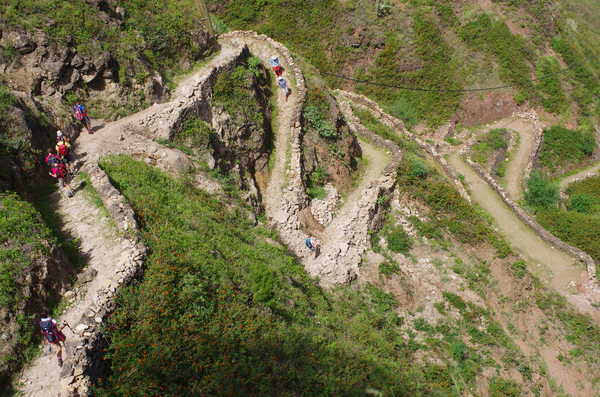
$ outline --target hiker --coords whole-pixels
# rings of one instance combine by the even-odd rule
[[[50,170],[49,175],[52,177],[57,179],[61,188],[66,188],[67,194],[69,198],[73,197],[74,193],[70,185],[67,180],[68,174],[66,166],[60,159],[58,156],[50,152],[45,159],[46,164],[49,166]]]
[[[283,73],[283,69],[281,65],[280,66],[279,58],[275,55],[271,57],[270,62],[272,69],[276,76],[280,78]]]
[[[81,103],[77,102],[72,108],[73,116],[76,119],[84,126],[89,134],[93,134],[93,132],[91,126],[91,122],[87,114],[87,112],[85,108]]]
[[[291,92],[290,88],[287,86],[287,82],[286,81],[283,77],[280,77],[277,79],[278,85],[284,92],[286,96],[285,95],[286,102]]]
[[[308,249],[313,252],[315,257],[319,256],[320,250],[320,244],[319,240],[314,237],[309,237],[305,239],[305,244]]]
[[[57,133],[57,137],[56,152],[58,157],[60,161],[64,163],[66,167],[69,174],[73,174],[72,163],[74,159],[73,154],[71,150],[71,145],[68,138],[61,133],[60,129]]]
[[[64,324],[59,328],[56,321],[46,314],[40,321],[40,326],[44,344],[50,344],[50,352],[52,348],[51,346],[54,345],[58,347],[57,357],[58,359],[58,363],[61,368],[63,363],[62,356],[62,345],[64,345],[66,338],[62,330],[65,328],[66,324]]]

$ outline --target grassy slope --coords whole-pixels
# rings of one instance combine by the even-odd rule
[[[231,28],[254,29],[270,35],[288,45],[291,49],[305,57],[321,71],[339,73],[389,84],[450,89],[498,85],[497,73],[503,83],[514,84],[516,102],[529,100],[534,104],[543,104],[550,112],[565,112],[567,101],[577,100],[585,117],[600,111],[593,96],[599,81],[597,33],[589,29],[590,23],[600,12],[594,4],[576,5],[574,1],[566,1],[560,18],[555,18],[556,12],[539,1],[497,0],[495,11],[481,9],[475,1],[462,2],[419,0],[393,2],[389,13],[378,17],[374,2],[363,0],[287,1],[284,7],[276,0],[247,1],[231,0],[225,2],[209,1],[213,9]],[[328,82],[333,85],[353,86],[387,106],[390,111],[412,124],[421,120],[435,126],[447,119],[458,109],[462,94],[417,92],[350,83],[328,76]],[[547,60],[545,48],[551,47],[554,37],[562,46],[554,46],[572,70],[558,76],[544,77],[549,73],[557,73],[556,62]],[[528,29],[528,36],[512,32],[505,22],[505,18]],[[575,31],[569,27],[568,17],[585,26]],[[530,81],[535,71],[542,80],[535,83]],[[353,47],[349,44],[360,40],[356,37],[364,37],[359,47]]]
[[[111,343],[107,357],[112,364],[112,373],[97,391],[98,396],[130,395],[261,394],[295,395],[363,395],[365,388],[380,390],[386,395],[453,395],[451,390],[473,391],[485,368],[519,368],[526,388],[535,386],[535,372],[544,376],[543,366],[522,354],[491,311],[447,291],[437,307],[445,318],[435,323],[417,319],[406,324],[394,309],[398,304],[393,296],[370,284],[362,291],[341,287],[332,292],[321,291],[284,249],[267,241],[274,236],[265,229],[251,227],[242,213],[229,209],[207,195],[144,164],[125,157],[111,157],[102,165],[132,204],[142,223],[144,240],[151,250],[144,279],[138,284],[124,289],[119,300],[119,307],[110,320],[106,335]],[[414,172],[415,153],[405,161],[400,183],[414,198],[430,208],[431,225],[421,225],[423,230],[447,233],[467,244],[483,244],[495,238],[486,221],[432,170]],[[508,301],[507,305],[537,304],[578,349],[574,359],[597,360],[600,334],[588,319],[573,312],[563,299],[535,287],[535,302]],[[451,270],[467,280],[469,288],[485,296],[494,285],[485,263],[474,265],[458,262]],[[489,379],[489,389],[518,390],[521,386],[509,380],[494,377]],[[426,364],[427,359],[414,366],[415,355],[436,358],[439,365]],[[500,254],[507,255],[506,247],[499,243]],[[521,279],[527,270],[518,268]]]
[[[22,312],[22,308],[25,304],[27,285],[22,285],[27,280],[27,275],[36,262],[45,260],[50,253],[50,247],[56,244],[56,240],[49,229],[45,226],[39,214],[33,206],[23,200],[13,193],[0,193],[0,306],[9,313],[11,317],[15,317],[18,324],[16,331],[17,345],[13,355],[2,357],[11,367],[31,354],[37,341],[35,337],[33,325]],[[4,374],[0,372],[0,384],[8,380],[3,378]]]
[[[452,384],[447,371],[443,366],[428,365],[420,368],[412,366],[410,350],[394,330],[400,323],[386,295],[362,293],[343,288],[331,293],[320,290],[299,265],[281,248],[266,241],[271,232],[250,227],[242,214],[227,210],[212,198],[141,163],[122,157],[113,157],[102,164],[112,179],[130,201],[142,222],[144,239],[151,249],[144,280],[140,284],[124,289],[108,328],[112,374],[97,395],[134,395],[247,394],[361,395],[368,386],[391,395],[448,395]]]

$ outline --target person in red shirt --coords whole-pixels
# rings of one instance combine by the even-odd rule
[[[57,355],[58,363],[61,368],[63,363],[62,356],[62,348],[66,339],[65,335],[62,331],[66,325],[66,323],[59,328],[57,322],[48,315],[46,314],[41,318],[40,322],[40,326],[41,332],[43,336],[43,343],[52,345],[57,346],[58,350]]]

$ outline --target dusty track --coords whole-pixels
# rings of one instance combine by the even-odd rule
[[[375,146],[387,147],[392,159],[399,159],[397,148],[390,142],[373,141],[365,146],[369,167],[355,192],[349,198],[329,228],[331,232],[323,242],[322,255],[315,260],[302,245],[306,235],[301,229],[300,214],[308,205],[302,177],[302,133],[300,121],[306,90],[302,74],[285,47],[267,37],[251,32],[232,32],[220,38],[221,51],[210,63],[181,82],[170,102],[156,105],[118,121],[95,126],[96,132],[92,135],[84,134],[77,140],[76,153],[83,169],[90,173],[93,181],[120,232],[80,193],[71,199],[57,196],[57,207],[65,225],[65,230],[81,240],[82,251],[89,257],[87,269],[80,277],[85,285],[78,289],[75,300],[58,320],[67,320],[77,332],[66,331],[68,340],[63,370],[58,370],[53,356],[45,354],[33,361],[22,373],[20,382],[24,396],[64,396],[88,393],[89,381],[83,373],[87,365],[91,365],[87,352],[99,336],[98,326],[112,307],[112,299],[119,286],[129,281],[140,267],[145,250],[138,242],[133,212],[120,194],[113,188],[97,165],[100,159],[107,154],[125,153],[177,176],[188,170],[193,164],[182,152],[164,147],[151,139],[168,138],[190,115],[200,115],[210,109],[211,85],[218,73],[233,67],[248,49],[267,66],[271,55],[279,55],[293,91],[287,101],[278,89],[277,98],[279,111],[274,121],[276,138],[273,164],[264,203],[270,222],[276,229],[284,243],[303,261],[307,270],[325,285],[347,282],[355,276],[362,253],[369,245],[367,236],[378,209],[381,195],[388,193],[395,179],[393,161],[383,160]]]
[[[566,190],[570,184],[592,177],[597,175],[600,171],[600,162],[585,169],[567,177],[561,179],[559,183],[561,191]]]
[[[590,303],[589,299],[576,288],[588,281],[588,273],[578,260],[556,248],[544,240],[528,226],[524,224],[502,200],[494,190],[470,167],[461,159],[457,152],[450,156],[449,162],[457,171],[463,175],[470,189],[473,200],[477,203],[492,216],[500,232],[521,255],[527,259],[530,271],[546,282],[578,308],[600,320],[600,314]]]

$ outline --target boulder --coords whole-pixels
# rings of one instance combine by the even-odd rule
[[[36,49],[36,45],[34,41],[26,33],[13,31],[14,32],[9,32],[4,35],[1,43],[4,48],[11,47],[17,50],[21,55],[27,54],[32,52]]]

